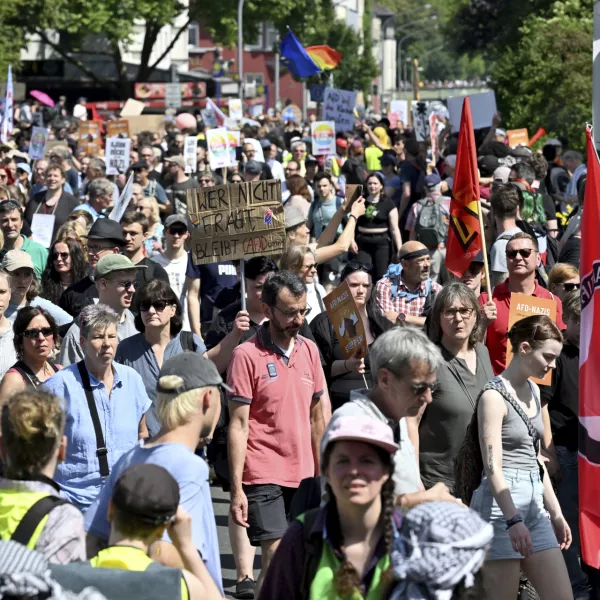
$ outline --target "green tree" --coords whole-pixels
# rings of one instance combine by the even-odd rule
[[[551,135],[567,135],[572,147],[585,149],[585,123],[591,119],[592,96],[592,62],[591,57],[593,16],[593,0],[560,0],[555,2],[549,17],[534,15],[527,18],[519,30],[519,42],[512,47],[505,48],[503,53],[493,64],[491,72],[493,86],[504,121],[511,128],[527,127],[533,133],[541,126]]]

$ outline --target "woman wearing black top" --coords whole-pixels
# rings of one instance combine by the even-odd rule
[[[356,242],[359,250],[365,252],[371,257],[374,268],[373,276],[376,282],[384,275],[392,257],[392,262],[397,262],[397,254],[402,244],[399,226],[398,210],[393,201],[384,194],[384,179],[380,173],[373,172],[368,175],[366,183],[368,192],[365,204],[366,208],[365,214],[357,219],[357,229]],[[394,245],[394,251],[392,254],[392,240]]]
[[[345,360],[339,342],[332,326],[327,312],[322,312],[311,323],[311,329],[322,356],[322,364],[328,385],[333,411],[349,400],[351,391],[365,388],[365,379],[368,386],[372,385],[371,378],[369,356],[363,357],[357,355]],[[383,333],[383,328],[375,318],[375,312],[370,301],[373,285],[371,274],[372,266],[355,261],[350,261],[342,272],[341,282],[347,281],[351,292],[355,300],[363,322],[368,346],[372,344],[377,336]]]

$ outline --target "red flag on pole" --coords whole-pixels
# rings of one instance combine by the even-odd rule
[[[583,561],[596,569],[600,568],[600,397],[600,385],[600,293],[596,294],[600,284],[600,184],[600,165],[593,141],[591,129],[588,125],[587,132],[587,178],[584,202],[585,218],[581,218],[582,226],[581,251],[580,261],[581,283],[580,375],[579,380],[579,500],[581,545]],[[595,320],[596,304],[599,318]]]
[[[480,194],[476,147],[469,98],[465,97],[463,105],[458,142],[458,147],[453,187],[453,197],[450,207],[450,221],[447,241],[446,260],[446,266],[448,270],[458,277],[462,276],[483,246],[479,218],[479,202]]]

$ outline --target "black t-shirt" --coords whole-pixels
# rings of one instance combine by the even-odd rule
[[[24,215],[25,221],[31,226],[33,218],[36,213],[45,214],[53,214],[55,218],[54,224],[52,242],[56,237],[58,230],[67,220],[72,211],[79,205],[79,201],[71,194],[63,191],[63,192],[57,203],[54,207],[48,207],[45,205],[46,191],[42,191],[32,197],[27,205]]]
[[[365,214],[358,218],[357,222],[357,226],[367,229],[389,228],[389,213],[397,207],[392,200],[382,195],[377,203],[373,203],[368,200],[365,201],[366,210]]]
[[[558,262],[563,263],[567,263],[572,265],[579,269],[580,265],[580,255],[581,239],[578,237],[571,236],[564,245],[560,253]]]
[[[552,376],[552,386],[540,386],[542,401],[548,404],[552,432],[555,445],[565,447],[571,451],[578,451],[578,429],[579,353],[579,348],[566,341],[558,358]]]
[[[190,178],[188,180],[180,183],[173,183],[165,190],[168,200],[172,207],[174,213],[178,214],[187,215],[187,198],[186,191],[192,189],[200,189],[200,185],[197,180]]]
[[[79,175],[77,169],[71,168],[66,171],[65,176],[66,181],[70,186],[73,191],[73,194],[77,194],[78,189],[79,185]]]
[[[411,205],[422,197],[422,187],[425,175],[425,173],[421,167],[414,161],[405,160],[401,165],[399,174],[400,178],[403,182],[410,182],[411,190]]]

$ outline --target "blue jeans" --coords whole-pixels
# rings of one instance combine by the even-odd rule
[[[581,556],[579,522],[578,462],[578,453],[561,446],[556,446],[556,453],[562,476],[557,488],[557,497],[564,516],[572,532],[572,544],[568,549],[563,551],[563,555],[567,568],[572,588],[575,595],[588,592],[589,588],[588,578],[581,568],[580,558]]]

